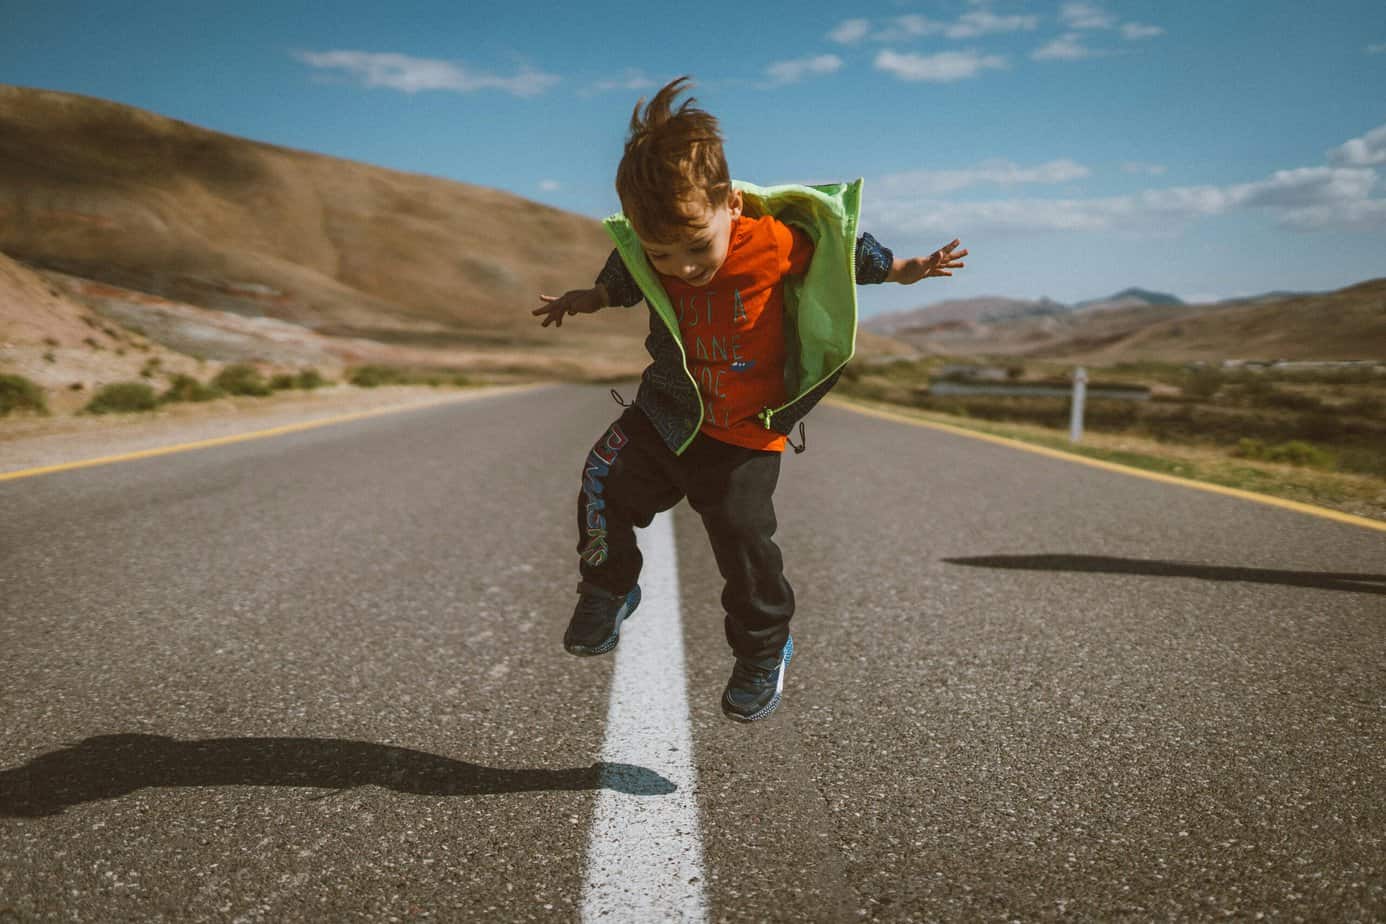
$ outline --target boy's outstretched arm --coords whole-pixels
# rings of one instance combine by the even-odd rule
[[[937,276],[953,276],[951,270],[963,268],[966,264],[961,261],[968,253],[967,249],[957,250],[960,242],[957,238],[953,241],[926,257],[900,258],[894,259],[884,281],[909,285],[925,278]]]
[[[603,269],[590,289],[572,290],[559,297],[539,295],[546,304],[532,311],[535,316],[545,315],[541,327],[552,323],[561,328],[563,316],[580,313],[593,313],[606,307],[618,305],[628,307],[639,302],[644,296],[622,261],[618,251],[613,248]]]
[[[558,297],[540,294],[539,298],[547,303],[531,311],[534,316],[545,316],[540,326],[547,326],[552,323],[561,328],[563,318],[567,315],[582,313],[593,313],[609,305],[605,287],[599,284],[589,289],[571,290]]]

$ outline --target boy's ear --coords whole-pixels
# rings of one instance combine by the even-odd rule
[[[733,219],[741,217],[743,210],[744,202],[741,190],[733,190],[728,199],[728,206]]]

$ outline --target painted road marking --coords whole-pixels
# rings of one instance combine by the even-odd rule
[[[583,922],[644,924],[653,921],[705,922],[707,918],[701,839],[695,793],[695,773],[686,686],[676,557],[671,512],[660,513],[647,529],[637,531],[644,562],[641,575],[642,603],[629,621],[623,624],[612,683],[602,761],[644,768],[666,777],[677,788],[669,795],[642,795],[619,792],[606,783],[599,789],[588,853],[581,914]]]
[[[437,407],[444,404],[471,400],[479,397],[535,388],[531,385],[485,387],[466,393],[415,404],[398,405],[318,419],[261,430],[119,454],[0,473],[0,482],[77,469],[105,465],[271,437],[383,415]]]
[[[1078,464],[1251,501],[1379,531],[1386,532],[1386,522],[1379,521],[1309,504],[1224,486],[1141,469],[1069,453],[1020,441],[864,405],[834,395],[826,401],[837,407],[866,415],[955,434]]]

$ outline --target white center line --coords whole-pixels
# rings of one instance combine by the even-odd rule
[[[665,512],[637,534],[644,561],[640,582],[643,600],[632,617],[623,624],[613,679],[602,761],[643,769],[623,775],[619,768],[606,769],[598,796],[589,847],[581,915],[584,922],[706,921],[707,916],[701,839],[695,795],[695,773],[686,689],[676,558],[671,513]],[[651,770],[667,779],[677,788],[670,794],[642,794],[619,791],[633,788],[620,780],[647,779]]]

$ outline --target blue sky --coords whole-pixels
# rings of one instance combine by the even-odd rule
[[[100,96],[253,139],[499,188],[597,218],[619,209],[612,183],[633,103],[676,75],[692,74],[700,104],[721,119],[733,176],[763,184],[866,178],[864,227],[899,253],[927,253],[956,236],[971,250],[967,268],[952,279],[862,289],[865,314],[984,294],[1077,301],[1136,285],[1195,300],[1283,289],[1326,290],[1386,274],[1386,15],[1381,0],[1333,0],[1312,7],[1286,0],[1127,2],[887,2],[871,4],[701,2],[677,5],[416,2],[370,3],[0,0],[0,82]]]

